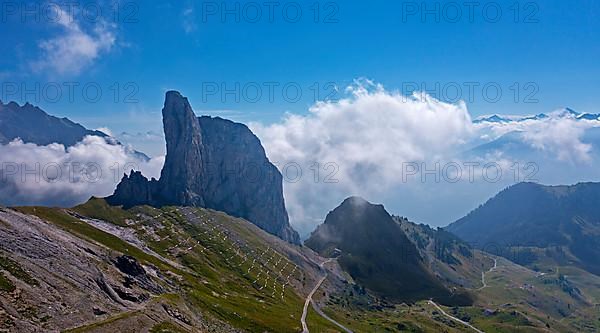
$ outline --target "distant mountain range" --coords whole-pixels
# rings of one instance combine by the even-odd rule
[[[71,147],[88,135],[92,135],[106,138],[108,135],[100,131],[87,129],[81,125],[73,122],[67,118],[59,118],[49,115],[39,108],[28,103],[21,106],[14,102],[6,104],[0,103],[0,144],[5,144],[15,139],[19,138],[26,143],[34,143],[38,145],[47,145],[53,143],[58,143]]]
[[[72,121],[67,118],[59,118],[48,114],[37,106],[27,103],[21,106],[15,102],[10,102],[4,105],[0,100],[0,144],[6,144],[16,139],[20,139],[25,143],[32,143],[38,145],[48,145],[54,143],[62,144],[66,147],[71,147],[83,140],[85,136],[96,136],[104,138],[108,144],[121,145],[122,144],[102,131],[94,130],[90,130],[79,124]],[[130,152],[137,158],[145,161],[150,160],[148,156],[140,152],[131,150]]]
[[[556,260],[569,262],[595,274],[600,274],[600,183],[582,183],[571,186],[545,186],[534,183],[520,183],[506,189],[464,217],[449,225],[446,229],[475,246],[499,254],[523,264],[534,265],[540,255],[535,253],[542,249],[543,255],[552,257]]]
[[[489,123],[500,123],[521,122],[529,120],[540,120],[550,118],[570,118],[578,120],[597,120],[600,118],[600,114],[580,113],[570,108],[566,108],[549,114],[541,113],[536,115],[526,116],[511,116],[499,115],[495,114],[490,116],[484,116],[477,118],[472,122],[476,124]]]
[[[467,149],[459,155],[464,159],[503,159],[527,163],[532,162],[537,164],[541,172],[550,177],[540,179],[557,183],[571,183],[579,180],[596,179],[600,174],[591,165],[600,162],[600,114],[588,113],[581,113],[568,108],[547,114],[543,113],[533,116],[502,116],[496,115],[481,117],[473,121],[474,125],[477,129],[477,137],[466,145]],[[565,166],[570,167],[577,165],[579,178],[568,177],[573,172],[565,172]]]

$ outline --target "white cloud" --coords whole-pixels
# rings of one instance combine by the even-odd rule
[[[520,132],[525,143],[529,144],[533,148],[547,153],[559,160],[574,163],[585,163],[591,161],[592,144],[583,142],[583,137],[587,129],[596,127],[600,127],[600,121],[596,120],[584,120],[573,117],[560,112],[552,112],[547,118],[539,119],[532,119],[521,121],[514,121],[503,123],[486,123],[476,124],[475,126],[480,133],[482,138],[491,133],[491,138],[497,138],[505,134],[513,132]]]
[[[45,146],[41,146],[16,140],[6,145],[0,146],[0,200],[3,205],[31,205],[70,206],[84,202],[92,196],[98,196],[103,197],[112,194],[116,186],[121,179],[124,173],[128,173],[131,169],[140,170],[145,176],[158,178],[164,161],[164,157],[154,158],[147,162],[141,161],[133,156],[124,146],[108,144],[102,137],[88,136],[72,147],[66,148],[60,144],[52,144]]]
[[[196,23],[196,17],[193,5],[191,3],[188,7],[184,8],[183,12],[182,13],[182,22],[181,20],[182,27],[187,34],[190,34],[196,32],[198,27]]]
[[[55,12],[56,22],[62,30],[62,34],[58,36],[45,40],[40,41],[38,45],[41,51],[41,55],[38,60],[31,63],[32,70],[41,71],[49,70],[61,75],[70,74],[78,74],[84,69],[92,64],[98,59],[101,54],[110,52],[115,44],[116,38],[114,25],[100,20],[88,31],[84,31],[83,27],[75,20],[71,14],[66,12],[57,6],[50,6]]]
[[[312,229],[318,219],[324,217],[324,213],[339,203],[344,197],[355,194],[367,197],[388,191],[402,182],[403,162],[415,162],[451,157],[461,145],[473,135],[473,125],[464,103],[450,104],[441,102],[425,94],[417,94],[407,97],[397,93],[387,91],[381,86],[363,80],[348,90],[350,96],[337,102],[320,102],[313,106],[307,116],[289,115],[280,123],[267,126],[255,123],[249,125],[261,139],[271,161],[276,162],[284,174],[296,170],[291,165],[295,162],[302,170],[303,175],[298,182],[287,182],[284,186],[287,207],[295,227],[303,234]],[[319,163],[319,175],[316,174],[314,162]],[[325,178],[335,172],[331,179]],[[328,182],[337,179],[336,183]]]
[[[545,121],[541,121],[532,124],[523,134],[524,139],[535,148],[555,154],[558,159],[562,161],[577,162],[587,162],[591,161],[590,153],[593,145],[580,141],[588,125],[583,122],[571,119],[552,119]]]
[[[572,117],[559,117],[555,115],[545,119],[494,123],[473,124],[465,103],[447,104],[425,94],[417,94],[407,97],[399,93],[387,91],[381,86],[363,80],[348,89],[349,96],[336,102],[320,102],[315,104],[307,115],[288,114],[281,122],[269,125],[251,122],[250,127],[262,141],[270,160],[276,163],[287,180],[284,184],[285,199],[292,224],[301,234],[306,235],[325,217],[326,213],[350,195],[359,195],[376,202],[387,202],[390,210],[422,218],[421,222],[446,224],[463,215],[503,187],[515,182],[534,179],[522,177],[530,175],[541,181],[545,179],[572,181],[577,174],[573,168],[582,162],[589,164],[592,146],[581,139],[587,128],[600,126],[600,122],[579,120]],[[524,144],[551,157],[539,162],[553,165],[540,165],[539,173],[534,174],[528,169],[515,176],[514,163],[519,162],[522,169],[532,160],[523,161],[505,152],[499,152],[472,157],[472,162],[480,164],[474,169],[474,181],[470,182],[463,164],[463,175],[460,183],[451,183],[443,180],[436,182],[433,175],[422,181],[423,170],[410,179],[402,178],[408,173],[406,162],[426,163],[427,169],[433,169],[438,161],[442,167],[451,162],[464,163],[463,153],[471,148],[513,131],[521,131]],[[487,180],[483,175],[485,164],[493,161],[504,174],[498,182]],[[295,179],[299,167],[302,171],[302,177]],[[488,176],[494,179],[494,170],[490,168]],[[326,177],[333,174],[333,182],[327,182]]]

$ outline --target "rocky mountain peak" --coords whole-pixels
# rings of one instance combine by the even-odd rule
[[[13,140],[18,138],[22,140],[26,143],[33,143],[39,145],[47,145],[53,143],[58,143],[67,146],[72,146],[79,142],[86,136],[90,135],[104,138],[108,138],[107,134],[96,130],[89,130],[81,125],[66,118],[58,118],[50,115],[38,107],[26,102],[21,107],[18,103],[11,101],[6,104],[0,103],[0,144],[5,144]]]
[[[350,204],[351,205],[361,205],[370,204],[367,200],[359,196],[352,196],[347,198],[342,202],[341,206]]]
[[[178,92],[169,90],[166,94],[164,106],[162,111],[165,136],[167,148],[167,154],[164,167],[161,172],[162,197],[166,204],[181,204],[197,206],[204,206],[204,201],[200,192],[204,178],[202,165],[203,161],[202,154],[203,150],[202,141],[202,134],[196,117],[187,99]]]
[[[267,158],[259,139],[244,125],[220,118],[204,117],[196,117],[187,99],[175,91],[169,91],[166,95],[164,107],[162,111],[167,151],[165,163],[158,181],[149,181],[141,175],[134,174],[124,178],[113,195],[107,199],[111,204],[127,206],[145,204],[157,206],[170,205],[198,206],[222,211],[236,217],[244,218],[266,231],[292,243],[300,244],[299,236],[290,226],[283,196],[282,175],[278,170]],[[143,198],[144,203],[136,198]]]
[[[451,300],[450,294],[425,265],[419,251],[385,209],[383,205],[373,204],[360,197],[349,197],[327,215],[325,222],[316,229],[304,244],[325,257],[339,254],[338,261],[343,269],[351,275],[354,280],[383,297],[403,301],[413,301],[419,299],[436,298],[450,303],[458,300]]]
[[[382,204],[374,204],[361,197],[356,196],[352,196],[347,198],[336,208],[328,214],[324,224],[334,225],[338,228],[344,229],[372,228],[380,225],[387,227],[393,226],[393,220]]]

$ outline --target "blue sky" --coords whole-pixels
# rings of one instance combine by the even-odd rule
[[[147,167],[146,174],[158,176],[164,152],[161,112],[165,91],[175,89],[188,97],[197,114],[215,115],[249,124],[262,141],[271,160],[277,163],[299,163],[306,173],[301,182],[284,183],[287,206],[294,226],[304,234],[312,230],[329,210],[349,195],[362,195],[372,201],[384,203],[389,210],[434,225],[444,225],[460,217],[504,187],[524,179],[511,179],[514,163],[539,162],[539,181],[550,185],[599,180],[597,130],[600,120],[586,121],[565,118],[503,124],[474,125],[469,118],[494,113],[516,115],[548,113],[566,106],[587,113],[599,113],[600,59],[600,3],[596,1],[478,1],[408,1],[281,1],[277,2],[193,1],[140,2],[123,0],[114,8],[113,1],[64,3],[58,8],[54,2],[2,2],[1,13],[0,100],[35,103],[51,114],[69,118],[91,128],[107,128],[121,140],[156,158]],[[477,156],[477,162],[498,162],[506,171],[502,182],[453,183],[424,181],[403,182],[403,162],[427,162],[427,170],[440,161],[452,161],[471,148],[513,131],[524,131],[518,156],[496,155]],[[116,184],[107,182],[101,192],[96,185],[76,194],[82,197],[109,195]],[[315,160],[322,177],[334,170],[340,182],[332,184],[313,177]],[[414,90],[424,90],[436,99],[406,99],[395,92],[407,94]],[[111,161],[90,142],[79,150],[93,152],[99,161]],[[345,98],[343,103],[315,104],[316,100]],[[64,152],[65,159],[78,157],[77,152]],[[373,87],[373,92],[363,93],[359,87]],[[356,89],[349,94],[345,88],[352,85]]]
[[[367,78],[382,84],[389,90],[405,91],[417,84],[441,99],[458,97],[467,100],[469,111],[474,116],[493,113],[528,114],[550,111],[565,106],[586,112],[598,112],[598,89],[600,85],[600,3],[588,0],[574,2],[556,1],[480,2],[470,18],[468,2],[354,1],[280,1],[271,18],[266,2],[254,2],[263,13],[256,20],[255,9],[246,2],[174,1],[155,2],[121,1],[118,20],[108,4],[100,2],[97,7],[81,1],[71,15],[76,28],[61,25],[43,10],[51,9],[48,2],[38,2],[39,13],[35,14],[35,2],[24,8],[23,2],[15,2],[17,8],[3,6],[0,77],[3,83],[2,100],[29,100],[53,114],[69,117],[91,128],[107,127],[116,132],[160,131],[160,110],[166,89],[176,89],[188,96],[197,112],[224,116],[243,121],[277,122],[285,112],[305,113],[315,100],[315,90],[320,90],[317,100],[334,92],[332,83],[341,90],[358,78]],[[92,38],[92,53],[78,42],[49,46],[76,30]],[[40,91],[54,82],[61,84],[63,96],[56,102]],[[206,94],[210,86],[234,88],[238,83],[240,92],[223,97]],[[99,101],[84,97],[82,86],[96,83],[103,93]],[[68,99],[64,82],[78,82],[73,102]],[[221,15],[226,8],[234,9],[239,7],[239,23],[233,14]],[[38,92],[27,95],[23,88],[34,89],[37,82],[41,85]],[[494,87],[502,88],[500,100],[494,102]],[[9,93],[7,84],[18,85],[17,93]],[[423,9],[437,10],[438,20],[432,12],[422,17]],[[269,85],[274,85],[273,100],[268,99]],[[263,96],[254,101],[256,84]],[[72,61],[79,54],[85,54],[84,61]],[[302,94],[298,101],[293,98],[298,87]],[[103,8],[101,16],[92,13],[95,8]],[[113,99],[115,90],[120,92],[117,104]],[[298,6],[303,12],[294,23]],[[127,94],[132,94],[131,103],[124,103]],[[472,95],[469,91],[468,84],[475,85]],[[491,84],[486,95],[482,88]],[[514,91],[520,91],[516,103]],[[292,89],[284,96],[283,88]]]

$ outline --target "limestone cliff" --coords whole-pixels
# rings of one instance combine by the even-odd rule
[[[146,204],[155,206],[178,205],[205,207],[225,212],[232,216],[244,218],[270,233],[296,244],[301,243],[298,234],[291,228],[283,199],[282,176],[275,166],[269,161],[259,140],[245,125],[219,118],[205,117],[196,117],[187,99],[174,90],[166,93],[165,105],[162,111],[167,150],[166,160],[159,180],[148,180],[139,173],[133,173],[129,176],[125,176],[113,195],[106,200],[112,204],[127,206]]]

